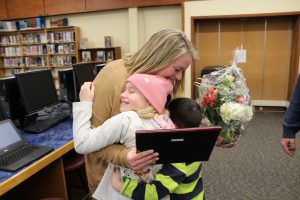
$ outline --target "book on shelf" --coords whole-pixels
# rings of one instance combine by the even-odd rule
[[[108,62],[114,60],[114,52],[112,51],[107,51],[106,54],[106,61]]]
[[[89,51],[82,51],[82,61],[85,62],[90,62],[91,60],[91,52]]]
[[[88,47],[88,38],[80,38],[80,49],[87,49]]]
[[[108,47],[112,47],[112,36],[104,36],[104,39],[105,47],[110,48]]]
[[[97,50],[96,56],[97,54],[96,61],[99,62],[106,62],[106,60],[105,51],[101,50],[99,50],[98,52]]]

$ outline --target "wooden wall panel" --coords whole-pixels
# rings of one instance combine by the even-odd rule
[[[104,10],[114,9],[127,8],[131,7],[131,0],[86,0],[86,11]]]
[[[291,27],[291,19],[287,17],[283,18],[273,18],[267,19],[267,41],[265,59],[263,90],[263,100],[286,100],[287,96],[288,80],[290,63],[291,41],[292,32]]]
[[[45,13],[49,15],[63,14],[70,13],[82,12],[85,11],[85,0],[44,0],[45,8]]]
[[[263,60],[264,50],[264,19],[247,19],[243,24],[243,46],[245,50],[246,48],[247,54],[247,61],[245,64],[241,64],[237,65],[244,71],[245,79],[246,77],[246,82],[249,88],[252,99],[262,99],[263,91],[263,64],[264,58]]]
[[[1,10],[0,15],[0,20],[4,20],[8,18],[7,6],[6,1],[7,0],[1,0],[0,3],[0,12]]]
[[[208,19],[196,20],[195,24],[195,45],[199,53],[199,59],[195,64],[194,75],[194,79],[198,78],[204,66],[215,65],[225,65],[229,66],[233,58],[233,50],[238,47],[239,49],[243,44],[243,49],[247,50],[247,59],[246,63],[239,63],[238,66],[243,70],[252,99],[257,100],[287,100],[288,87],[289,83],[289,75],[292,45],[293,23],[292,17],[273,17],[268,19],[268,25],[265,32],[265,24],[266,18],[254,18],[212,19]],[[218,36],[219,31],[218,26],[218,21],[220,21],[220,36]],[[199,95],[195,92],[195,96]]]
[[[197,78],[201,77],[201,73],[204,67],[209,66],[211,66],[220,65],[218,53],[218,20],[210,20],[208,21],[200,21],[196,24],[195,29],[196,33],[195,38],[195,43],[196,41],[195,48],[197,49],[198,53],[198,58],[195,62],[194,75],[194,81],[197,81]],[[196,87],[195,90],[195,97],[198,97],[198,92]]]
[[[132,7],[137,7],[152,6],[169,5],[177,5],[181,4],[181,0],[132,0]]]
[[[10,19],[27,18],[32,17],[36,17],[40,15],[44,15],[44,5],[43,0],[9,0],[7,1],[8,15]]]

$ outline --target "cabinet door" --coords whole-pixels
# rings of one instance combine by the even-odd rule
[[[85,0],[44,0],[45,8],[45,13],[49,15],[59,14],[63,14],[72,13],[81,12],[85,11]]]
[[[86,0],[86,9],[87,11],[98,10],[114,9],[127,8],[131,7],[131,0]]]
[[[40,15],[44,15],[44,7],[43,0],[8,0],[7,2],[8,14],[10,19],[24,18],[35,17],[39,16]]]
[[[0,20],[3,20],[8,18],[7,8],[6,4],[6,0],[1,0],[0,3],[0,11],[1,9],[0,16]]]
[[[181,4],[181,0],[134,0],[132,1],[133,7],[153,6],[170,5],[179,4]]]

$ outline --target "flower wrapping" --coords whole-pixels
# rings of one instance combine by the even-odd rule
[[[242,70],[234,64],[230,67],[227,67],[218,71],[215,71],[209,74],[204,75],[200,80],[201,81],[194,84],[198,87],[200,104],[201,104],[203,117],[208,119],[211,125],[221,126],[222,128],[220,136],[224,138],[224,142],[229,143],[234,141],[238,139],[244,129],[246,123],[252,119],[254,111],[253,107],[251,103],[249,92]]]

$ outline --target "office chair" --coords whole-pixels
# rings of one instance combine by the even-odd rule
[[[84,168],[85,164],[84,155],[78,154],[74,151],[71,151],[71,152],[65,155],[63,159],[65,175],[67,175],[73,172],[76,172],[79,178],[81,183],[81,185],[68,183],[68,182],[66,179],[69,199],[71,199],[71,195],[70,190],[71,187],[76,188],[83,189],[87,195],[88,193],[89,195],[89,190],[88,188],[86,179],[84,175]]]

